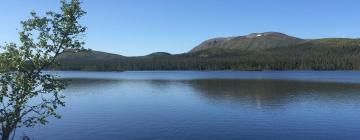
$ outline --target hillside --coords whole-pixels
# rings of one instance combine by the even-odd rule
[[[148,58],[163,57],[171,56],[171,54],[166,52],[154,52],[156,53],[152,53],[148,55],[144,56],[144,57]]]
[[[301,42],[305,40],[298,38],[275,32],[266,32],[264,33],[254,33],[244,36],[233,37],[223,38],[217,38],[208,40],[202,43],[190,51],[191,52],[195,52],[208,49],[215,49],[213,48],[222,49],[228,49],[249,50],[261,50],[273,48],[278,47],[282,47],[296,44]]]
[[[92,71],[97,70],[105,71],[112,70],[118,70],[118,68],[114,67],[110,69],[110,66],[115,66],[119,65],[117,63],[122,60],[126,58],[126,57],[120,55],[108,53],[104,52],[87,50],[88,51],[84,51],[74,54],[76,53],[69,52],[61,54],[57,59],[57,62],[62,65],[54,69],[69,70],[88,70]]]
[[[126,57],[114,54],[94,51],[88,51],[77,54],[64,54],[57,60],[61,63],[61,67],[54,68],[58,70],[92,70],[111,71],[134,70],[360,70],[360,39],[334,38],[306,40],[288,36],[280,33],[263,33],[262,36],[251,34],[246,38],[253,38],[254,42],[250,47],[239,42],[243,41],[248,39],[238,39],[246,36],[229,39],[219,39],[222,41],[216,41],[216,43],[224,45],[210,45],[203,47],[198,46],[188,53],[178,54],[172,54],[164,52],[153,53],[142,57]],[[232,47],[232,43],[238,44]],[[264,43],[266,45],[258,45]],[[253,37],[260,37],[255,39]]]

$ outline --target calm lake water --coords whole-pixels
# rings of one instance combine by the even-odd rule
[[[228,139],[279,140],[283,139],[300,140],[316,139],[321,140],[360,139],[360,72],[348,71],[320,72],[303,71],[281,72],[233,72],[229,71],[217,72],[164,72],[54,72],[62,77],[72,79],[71,84],[63,93],[66,97],[66,107],[59,109],[62,116],[61,120],[51,119],[51,124],[31,129],[22,129],[16,132],[18,136],[27,135],[37,140],[140,140],[144,139],[155,140],[224,140]]]

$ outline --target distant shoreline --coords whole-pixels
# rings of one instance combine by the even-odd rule
[[[134,70],[116,71],[110,71],[88,70],[43,70],[45,71],[52,72],[50,71],[68,72],[360,72],[360,70]]]
[[[360,83],[360,71],[131,71],[117,72],[81,71],[46,71],[45,73],[49,74],[53,74],[57,75],[60,79],[82,79],[105,80],[167,80],[185,81],[194,80],[209,80],[213,79],[214,80],[218,79],[227,80],[269,80],[292,81],[306,81],[325,82],[348,83]]]

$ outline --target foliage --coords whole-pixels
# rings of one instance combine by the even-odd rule
[[[22,22],[23,30],[19,33],[21,45],[17,45],[13,43],[8,43],[1,47],[3,51],[0,55],[0,117],[2,140],[8,140],[11,133],[14,133],[15,129],[21,127],[32,127],[38,124],[43,124],[47,123],[47,118],[51,116],[61,118],[55,111],[59,106],[64,106],[63,97],[59,92],[65,88],[66,83],[58,79],[55,75],[51,75],[43,72],[42,70],[54,64],[55,60],[59,55],[68,50],[75,51],[82,49],[83,42],[80,40],[86,28],[80,25],[79,20],[85,13],[81,8],[79,0],[73,0],[69,1],[61,0],[61,13],[47,12],[45,16],[41,17],[34,12],[31,12],[31,18]]]

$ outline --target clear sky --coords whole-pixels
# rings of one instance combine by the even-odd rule
[[[134,56],[145,55],[153,52],[162,51],[173,53],[179,53],[186,52],[206,39],[217,37],[243,35],[256,32],[276,31],[299,37],[307,38],[345,37],[356,38],[360,37],[360,0],[83,0],[83,7],[88,13],[81,22],[89,28],[86,37],[86,47],[95,50],[110,52],[130,56]],[[42,12],[52,10],[58,10],[59,4],[58,0],[0,0],[0,42],[17,42],[17,30],[20,26],[20,21],[28,18],[31,10]]]

